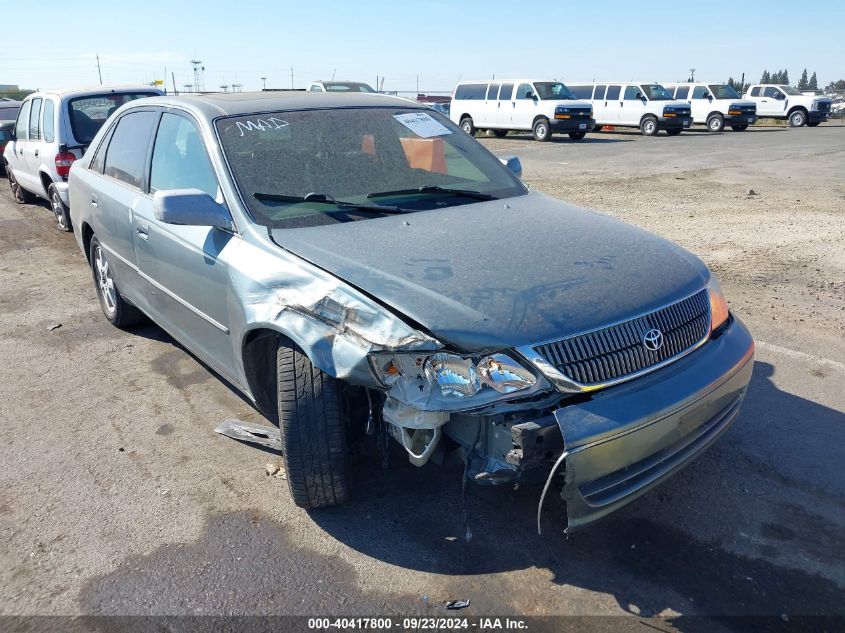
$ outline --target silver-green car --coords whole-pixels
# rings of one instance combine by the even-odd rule
[[[147,315],[280,423],[290,492],[298,505],[311,508],[343,502],[350,496],[349,447],[370,432],[393,437],[417,466],[450,451],[463,451],[471,480],[487,485],[535,479],[561,490],[570,530],[596,520],[651,488],[702,452],[736,417],[752,372],[753,340],[744,326],[730,314],[716,279],[697,258],[672,243],[612,219],[530,191],[518,178],[519,162],[500,160],[443,116],[422,105],[382,95],[305,92],[144,98],[121,107],[99,133],[84,157],[73,165],[68,184],[76,239],[89,260],[103,312],[114,325],[124,327]]]

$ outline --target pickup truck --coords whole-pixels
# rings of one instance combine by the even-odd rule
[[[790,127],[801,127],[805,125],[816,127],[830,117],[832,101],[828,98],[804,95],[792,86],[786,85],[764,84],[752,84],[743,98],[756,103],[758,117],[775,118],[789,121]]]

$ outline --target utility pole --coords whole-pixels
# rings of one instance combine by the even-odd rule
[[[194,81],[194,85],[197,92],[203,92],[204,90],[203,74],[205,68],[202,64],[202,60],[194,59],[190,62],[193,67]]]
[[[690,82],[694,82],[694,74],[696,69],[694,68],[690,68]]]
[[[262,89],[265,90],[266,90],[266,77],[260,77],[260,78],[262,82]]]
[[[172,71],[172,80],[173,84],[174,94],[178,96],[178,91],[176,85],[175,76],[175,72]],[[165,79],[166,81],[166,76]]]
[[[294,88],[294,77],[293,68],[291,65],[290,69],[291,83],[291,90],[295,89]]]
[[[96,57],[98,72],[100,85],[103,85],[102,76],[100,62],[98,53],[97,55],[96,53]]]

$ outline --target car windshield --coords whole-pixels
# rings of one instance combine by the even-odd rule
[[[673,98],[671,94],[661,85],[657,84],[644,84],[640,86],[646,97],[650,100],[658,101],[665,100],[672,100]]]
[[[803,94],[793,87],[788,85],[780,85],[779,88],[786,94],[792,96],[799,96]]]
[[[92,95],[71,99],[68,103],[68,109],[73,136],[80,145],[88,145],[108,118],[117,108],[130,101],[144,97],[157,96],[158,93],[150,92],[140,92],[122,93],[116,92],[99,95]]]
[[[291,228],[380,217],[379,206],[386,207],[384,213],[413,212],[471,203],[484,199],[507,198],[528,193],[518,178],[480,144],[433,110],[387,107],[369,107],[270,112],[218,119],[215,123],[221,145],[236,183],[255,223],[276,228]]]
[[[324,84],[327,91],[348,92],[371,93],[375,93],[375,90],[371,88],[368,84],[356,82],[328,82]]]
[[[712,84],[708,86],[716,99],[736,99],[741,97],[734,88],[726,84]]]
[[[533,82],[539,98],[543,100],[575,100],[576,97],[567,86],[560,82]]]

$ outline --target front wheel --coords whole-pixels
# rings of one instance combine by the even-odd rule
[[[474,125],[473,121],[471,117],[464,117],[460,122],[460,126],[462,130],[470,136],[474,136],[476,129]]]
[[[819,126],[821,122],[820,121],[817,121],[813,122],[809,122],[806,124],[810,127],[815,127]]]
[[[681,128],[671,128],[673,129],[668,129],[666,130],[668,135],[671,136],[676,136],[680,134],[684,130]]]
[[[55,184],[53,183],[48,188],[48,196],[52,210],[56,219],[59,230],[67,232],[72,232],[72,226],[68,208],[63,202]]]
[[[35,200],[35,195],[22,188],[14,176],[10,167],[7,166],[6,170],[12,195],[14,200],[18,204],[32,204]]]
[[[658,132],[658,123],[656,118],[652,116],[649,116],[644,118],[641,122],[640,126],[641,134],[645,136],[655,136]]]
[[[708,131],[713,132],[721,132],[724,128],[724,118],[719,114],[715,114],[708,117],[706,124]]]
[[[503,138],[507,136],[508,131],[506,130],[492,130],[493,134],[496,138]]]
[[[90,244],[89,257],[98,298],[103,312],[107,319],[116,327],[123,328],[136,324],[143,319],[143,313],[124,299],[115,285],[112,270],[105,251],[96,237],[93,237]]]
[[[737,131],[739,132],[744,131],[748,128],[748,125],[732,125],[732,130]]]
[[[790,127],[801,127],[805,125],[807,121],[807,117],[806,113],[802,110],[796,110],[789,115],[788,123]]]
[[[569,135],[570,139],[575,140],[579,140],[583,139],[586,135],[587,131],[573,131],[575,132],[570,132]]]
[[[291,496],[296,505],[308,509],[340,504],[349,498],[348,457],[345,420],[342,412],[340,383],[334,378],[315,367],[299,349],[281,343],[277,351],[277,392],[279,416],[287,478]]]
[[[533,137],[535,141],[544,142],[548,141],[551,137],[551,132],[548,119],[540,118],[533,124]]]

